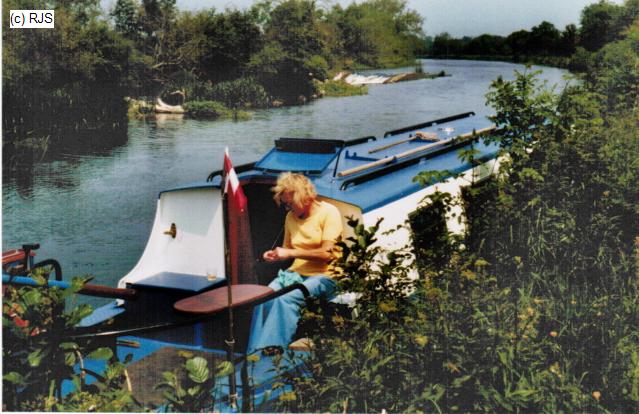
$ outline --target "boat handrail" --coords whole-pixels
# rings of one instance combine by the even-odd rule
[[[344,180],[340,187],[341,191],[345,190],[352,185],[357,185],[377,178],[390,173],[401,170],[408,167],[419,163],[423,160],[430,159],[451,151],[451,150],[464,147],[471,141],[469,140],[461,140],[450,143],[448,146],[436,149],[434,151],[428,152],[416,157],[405,159],[396,163],[358,175],[354,177]],[[481,157],[476,159],[476,161],[483,161],[485,159]]]
[[[244,164],[242,164],[237,166],[233,166],[237,174],[248,171],[252,170],[256,163],[257,162],[252,162]],[[222,169],[211,172],[205,181],[209,182],[213,181],[214,178],[219,175],[221,176],[223,172],[223,170]]]
[[[135,289],[125,288],[115,288],[108,286],[87,283],[76,293],[89,296],[119,299],[136,300],[138,293]],[[56,288],[66,289],[70,287],[72,283],[58,279],[50,281],[43,285],[40,284],[35,280],[27,276],[16,276],[3,274],[2,280],[3,284],[11,284],[45,288],[58,287]],[[51,265],[54,260],[46,261],[37,264]]]
[[[378,139],[374,136],[364,136],[366,137],[357,138],[345,141],[345,145],[343,146],[347,147],[364,143],[371,141],[375,141]]]
[[[474,114],[476,113],[471,111],[463,113],[423,123],[405,127],[399,129],[388,131],[384,133],[384,139],[386,137],[403,133],[422,128],[426,128],[437,124],[454,121],[460,119],[476,115]]]
[[[451,143],[457,140],[462,140],[480,135],[495,130],[497,126],[493,125],[492,126],[456,136],[446,140],[428,144],[387,157],[365,164],[342,171],[338,173],[338,177],[344,177],[351,175],[376,167],[388,164],[395,161],[406,158],[418,153],[441,146],[442,147]]]

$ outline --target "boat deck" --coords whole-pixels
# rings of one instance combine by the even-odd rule
[[[282,138],[276,141],[276,146],[251,168],[241,171],[240,178],[247,179],[254,177],[275,176],[284,171],[303,172],[312,180],[321,196],[357,206],[365,213],[416,192],[424,187],[412,180],[421,171],[447,171],[453,174],[464,172],[474,166],[470,162],[459,158],[459,152],[471,148],[477,151],[475,160],[486,161],[497,157],[500,149],[497,143],[488,143],[482,136],[474,140],[469,139],[474,131],[485,131],[494,125],[486,118],[467,113],[441,120],[408,127],[386,133],[383,139],[362,139],[354,145],[341,141],[326,139],[298,139]],[[212,181],[197,182],[167,191],[203,187],[220,187],[222,178],[217,174]],[[427,135],[436,135],[439,141],[435,143],[414,138],[419,131]],[[460,136],[467,139],[451,140]]]

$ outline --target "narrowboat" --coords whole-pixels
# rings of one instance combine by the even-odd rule
[[[261,262],[261,253],[282,243],[285,211],[273,202],[271,189],[280,173],[287,171],[302,173],[312,180],[321,199],[336,206],[342,214],[346,238],[351,234],[345,220],[352,216],[368,227],[382,218],[381,230],[398,229],[387,236],[380,237],[378,243],[388,249],[403,247],[410,241],[410,230],[404,224],[424,198],[437,190],[457,195],[463,187],[484,179],[495,171],[501,154],[499,144],[485,137],[497,132],[495,126],[486,118],[468,112],[386,132],[380,140],[373,136],[347,140],[312,138],[279,138],[272,149],[257,161],[234,167],[249,204],[244,212],[232,211],[225,202],[223,170],[213,172],[198,182],[159,192],[154,222],[145,250],[134,268],[120,279],[117,287],[88,285],[79,293],[112,298],[112,302],[97,309],[70,334],[75,337],[101,337],[116,349],[119,356],[134,355],[128,369],[134,396],[143,403],[161,405],[162,399],[152,385],[160,381],[161,372],[174,369],[176,349],[188,349],[216,360],[232,359],[238,371],[217,386],[219,394],[234,397],[236,386],[245,410],[249,388],[253,399],[277,397],[277,393],[266,393],[275,379],[268,357],[253,364],[248,375],[245,351],[252,307],[293,289],[305,290],[303,285],[294,285],[276,293],[266,286],[286,264]],[[34,265],[33,252],[37,245],[25,245],[23,249],[3,253],[3,282],[29,284],[28,271]],[[436,182],[423,187],[412,179],[421,171],[445,171]],[[49,282],[51,286],[65,286],[58,263],[49,259],[40,263],[55,264],[56,279]],[[446,222],[450,231],[463,231],[463,221],[453,217],[454,210]],[[473,149],[473,160],[460,158],[459,152]],[[219,409],[226,412],[233,407],[221,405]],[[228,398],[217,398],[222,404]],[[293,351],[304,353],[303,347]]]

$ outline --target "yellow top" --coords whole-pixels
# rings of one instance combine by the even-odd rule
[[[301,219],[291,212],[288,213],[285,220],[285,235],[283,247],[290,248],[307,250],[319,248],[323,241],[335,241],[342,233],[343,226],[339,210],[334,206],[321,200],[315,207],[312,214],[308,218]],[[329,270],[329,263],[323,261],[302,259],[296,258],[289,270],[297,272],[302,275],[309,276],[323,274],[323,275],[332,276]]]

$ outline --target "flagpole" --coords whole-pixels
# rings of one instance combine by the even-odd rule
[[[227,241],[229,228],[228,223],[228,215],[227,174],[224,168],[222,170],[222,203],[227,213],[223,219],[224,225],[224,246],[225,268],[225,274],[227,281],[228,316],[229,324],[228,338],[225,342],[227,346],[227,359],[230,363],[232,368],[229,377],[229,404],[231,408],[237,409],[237,396],[236,375],[234,359],[234,347],[235,343],[234,334],[234,323],[232,306],[233,302],[232,295],[232,277],[230,261],[230,254]]]

